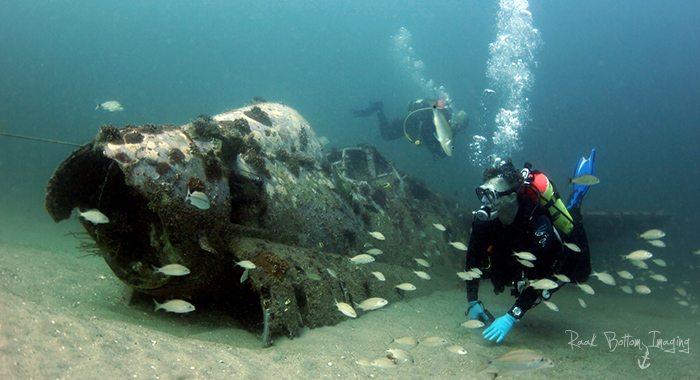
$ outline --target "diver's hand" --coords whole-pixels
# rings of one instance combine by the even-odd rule
[[[489,319],[488,315],[487,315],[482,303],[478,301],[473,301],[469,302],[469,319],[472,320],[476,319],[486,323]]]
[[[516,322],[515,318],[509,314],[503,316],[496,319],[482,334],[485,339],[491,340],[497,339],[495,343],[500,343]]]

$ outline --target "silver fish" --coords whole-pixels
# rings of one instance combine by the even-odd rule
[[[472,319],[465,322],[460,325],[463,327],[469,329],[477,329],[482,327],[486,324],[480,320],[476,319]]]
[[[369,263],[375,261],[375,259],[373,256],[366,254],[361,254],[351,258],[350,261],[357,265]]]
[[[447,347],[447,350],[456,354],[462,355],[466,355],[468,353],[466,349],[459,345],[451,345]]]
[[[636,261],[640,261],[649,259],[653,257],[653,254],[645,250],[637,250],[625,256],[623,256],[623,259],[626,259]]]
[[[600,180],[596,177],[592,175],[588,174],[583,174],[573,179],[568,177],[567,176],[568,181],[567,185],[572,183],[582,185],[588,186],[598,184],[600,183]]]
[[[182,276],[190,274],[190,270],[186,267],[182,265],[178,264],[170,264],[164,266],[160,268],[153,266],[154,273],[160,273],[167,276]]]
[[[657,265],[661,267],[665,267],[667,266],[666,262],[662,259],[652,259],[653,262]]]
[[[155,306],[155,311],[162,309],[167,312],[178,313],[188,313],[194,311],[195,307],[190,303],[183,300],[175,299],[167,301],[163,303],[158,303],[154,298]]]
[[[586,284],[576,284],[581,290],[588,294],[592,295],[596,294],[595,293],[594,289],[590,286]]]
[[[608,285],[614,286],[616,283],[613,277],[609,274],[605,272],[594,272],[590,275],[596,277],[602,282]]]
[[[637,293],[643,294],[647,294],[651,293],[651,292],[650,288],[644,285],[636,285],[634,289]]]
[[[558,284],[554,281],[544,278],[546,279],[541,279],[531,282],[529,285],[535,289],[542,290],[546,290],[553,289],[558,287]]]
[[[656,247],[665,248],[666,246],[666,245],[663,241],[656,239],[654,240],[647,240],[648,243]]]
[[[383,252],[381,249],[375,248],[373,248],[366,251],[366,253],[367,253],[374,256],[383,254]]]
[[[516,261],[517,261],[522,265],[529,268],[534,268],[534,263],[533,263],[530,261],[525,260],[521,259],[516,259]]]
[[[467,251],[468,249],[468,248],[464,243],[460,242],[449,242],[449,244],[453,246],[455,248],[462,251]]]
[[[553,367],[552,361],[540,354],[530,350],[523,349],[511,351],[497,358],[487,361],[477,372],[482,372],[486,370],[490,373],[495,373],[497,374],[502,371],[506,371],[510,372],[549,368]]]
[[[625,270],[621,271],[619,271],[617,272],[620,277],[624,279],[631,280],[635,277],[629,272]]]
[[[199,209],[206,210],[210,208],[210,203],[209,199],[205,193],[199,191],[191,192],[188,187],[188,192],[185,198],[185,202],[188,202]]]
[[[525,260],[532,261],[536,260],[536,256],[533,254],[532,253],[523,251],[524,252],[515,252],[514,250],[513,255],[519,258],[520,259]]]
[[[452,133],[452,129],[447,121],[441,108],[438,108],[438,104],[434,104],[432,109],[433,111],[433,122],[435,126],[437,139],[439,142],[443,150],[447,156],[452,156],[452,152],[454,148],[454,145]]]
[[[668,280],[666,277],[660,274],[653,274],[655,275],[651,275],[650,278],[660,282],[667,282]]]
[[[563,243],[564,245],[565,246],[571,250],[571,251],[576,252],[581,252],[580,246],[579,248],[576,244],[570,243]]]
[[[418,344],[417,340],[413,337],[402,337],[397,339],[396,339],[391,343],[396,343],[401,345],[408,346],[412,347],[417,345]]]
[[[385,281],[386,279],[384,275],[380,272],[376,271],[374,272],[370,272],[380,281]]]
[[[413,291],[417,289],[413,284],[407,283],[401,283],[403,284],[396,285],[396,288],[406,291]]]
[[[406,362],[414,363],[413,357],[406,351],[402,349],[398,348],[391,348],[386,350],[387,357],[399,363],[408,363]]]
[[[442,231],[446,231],[446,229],[442,224],[438,223],[433,223],[433,225],[437,230]]]
[[[420,343],[421,346],[432,347],[442,346],[448,344],[447,340],[441,337],[434,336],[422,340]]]
[[[566,275],[560,274],[555,274],[554,277],[558,278],[556,279],[564,283],[569,283],[570,281],[570,280]]]
[[[624,292],[628,294],[632,294],[633,292],[632,288],[630,286],[626,285],[622,286],[619,288]]]
[[[386,239],[384,235],[380,232],[376,231],[368,233],[374,238],[382,241]]]
[[[348,304],[343,302],[338,302],[336,299],[336,306],[341,313],[351,318],[356,318],[357,316],[356,312],[352,307],[352,306]]]
[[[580,298],[578,298],[578,301],[579,303],[582,308],[586,308],[587,306],[584,300]]]
[[[430,280],[431,279],[430,275],[423,271],[414,271],[415,274],[422,279],[426,280]]]
[[[430,265],[426,260],[418,258],[414,258],[415,261],[420,265],[424,267],[430,267]]]
[[[544,300],[541,302],[550,309],[554,311],[559,311],[558,307],[554,303],[549,301]]]
[[[248,260],[244,260],[236,263],[236,265],[240,266],[246,269],[255,269],[256,267],[256,265],[252,262]]]
[[[94,224],[104,224],[109,223],[109,218],[102,213],[96,209],[92,209],[84,212],[80,212],[80,216],[84,218],[86,220]]]
[[[107,102],[100,103],[98,102],[96,107],[95,110],[101,108],[107,111],[112,112],[116,112],[123,111],[124,109],[122,105],[117,101],[105,101]]]
[[[646,231],[638,236],[639,239],[640,238],[648,240],[655,240],[660,239],[666,236],[665,232],[658,229],[653,229]]]
[[[395,361],[389,358],[385,357],[381,357],[375,359],[371,361],[371,365],[378,368],[387,369],[396,367],[396,365]]]
[[[375,310],[385,306],[388,304],[388,301],[385,299],[377,297],[372,297],[374,298],[369,298],[363,301],[359,304],[357,306],[363,310],[367,311],[368,310]]]

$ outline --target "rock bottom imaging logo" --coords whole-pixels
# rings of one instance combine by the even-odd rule
[[[672,354],[681,353],[690,354],[690,338],[683,339],[679,336],[669,339],[664,339],[659,331],[649,331],[649,336],[643,339],[635,337],[627,333],[621,335],[617,333],[608,331],[603,333],[603,339],[596,341],[597,336],[594,332],[590,337],[581,337],[578,332],[571,330],[566,330],[565,333],[569,338],[568,345],[573,349],[582,349],[602,346],[607,348],[609,352],[613,352],[619,349],[636,349],[644,353],[637,361],[638,366],[642,369],[648,368],[651,364],[650,357],[650,350],[658,350]]]

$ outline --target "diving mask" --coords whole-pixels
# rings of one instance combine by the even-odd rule
[[[486,186],[481,186],[476,188],[476,196],[483,204],[487,204],[494,205],[499,197],[505,196],[510,194],[516,191],[518,189],[509,189],[505,191],[498,191],[490,187]]]

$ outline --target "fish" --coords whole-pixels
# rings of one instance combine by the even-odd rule
[[[396,285],[396,288],[406,291],[413,291],[417,289],[413,284],[407,283],[401,283],[403,284]]]
[[[398,348],[390,348],[386,350],[388,358],[393,360],[398,363],[408,363],[406,362],[414,363],[413,357],[406,351],[402,349]]]
[[[658,229],[650,229],[641,234],[638,235],[638,238],[640,238],[648,240],[655,240],[660,239],[666,236],[665,232]]]
[[[109,223],[109,218],[105,215],[96,209],[92,209],[84,212],[80,212],[80,216],[93,224],[104,224]]]
[[[341,313],[351,318],[356,318],[357,316],[356,312],[352,306],[348,304],[343,302],[339,302],[336,300],[335,302],[338,309]]]
[[[647,266],[646,262],[638,260],[632,260],[631,263],[632,264],[638,268],[643,269],[648,269],[648,264]]]
[[[332,270],[334,269],[328,268],[327,267],[327,271],[332,277],[337,279],[337,275],[336,271]]]
[[[578,298],[578,301],[579,303],[582,308],[586,308],[587,306],[584,300],[580,298]]]
[[[700,255],[700,249],[697,250],[692,252],[694,255]]]
[[[96,107],[95,110],[97,110],[100,108],[110,112],[116,112],[123,111],[124,109],[122,105],[117,101],[105,101],[107,102],[100,103],[98,102]]]
[[[644,285],[636,285],[634,289],[637,293],[644,294],[649,294],[651,293],[651,289],[648,287]]]
[[[395,339],[391,342],[406,346],[410,346],[412,347],[417,345],[418,344],[417,340],[413,337],[400,337],[402,338]]]
[[[442,224],[438,223],[433,223],[433,225],[437,230],[442,231],[446,231],[446,229]]]
[[[488,88],[487,88],[483,90],[484,94],[495,94],[496,92],[495,90]]]
[[[160,273],[167,276],[182,276],[190,274],[190,270],[186,267],[182,265],[178,264],[170,264],[159,268],[153,266],[154,273]]]
[[[461,326],[468,329],[477,329],[483,327],[485,324],[481,320],[477,319],[472,319],[465,322],[460,325]]]
[[[442,346],[448,344],[447,340],[441,337],[433,336],[434,337],[429,337],[424,339],[420,341],[420,345],[429,347],[433,347]]]
[[[560,274],[555,274],[554,277],[558,278],[556,279],[564,283],[569,283],[570,281],[570,280],[566,275]]]
[[[640,261],[649,259],[653,257],[653,254],[645,250],[637,250],[627,255],[623,256],[623,259],[634,260]]]
[[[534,263],[533,263],[530,261],[525,260],[521,259],[517,259],[516,261],[517,261],[522,265],[529,268],[534,268]]]
[[[567,181],[568,179],[567,185],[572,183],[580,185],[589,186],[597,184],[601,183],[600,182],[599,178],[589,174],[583,174],[579,176],[574,178],[567,177]]]
[[[423,271],[413,271],[416,275],[422,279],[426,280],[430,280],[431,279],[430,275]]]
[[[530,282],[529,286],[533,287],[534,289],[543,290],[547,290],[556,288],[559,286],[556,282],[549,279],[544,278],[544,279],[535,280]]]
[[[374,272],[370,272],[380,281],[384,281],[386,280],[385,276],[380,272],[376,271]]]
[[[555,311],[559,311],[559,308],[554,303],[549,301],[543,300],[542,302],[551,310]]]
[[[632,288],[630,286],[626,285],[622,286],[619,288],[624,292],[628,294],[632,294],[633,292]]]
[[[383,254],[383,252],[381,249],[375,248],[373,248],[366,251],[366,253],[367,253],[374,256]]]
[[[650,276],[651,279],[661,282],[667,282],[668,280],[666,277],[660,274],[655,274]]]
[[[199,237],[198,241],[200,248],[207,252],[218,255],[218,253],[214,247],[210,244],[205,234],[203,232]]]
[[[453,246],[455,248],[462,251],[467,251],[468,249],[468,248],[464,243],[460,242],[449,242],[449,244]]]
[[[451,157],[454,146],[453,138],[452,134],[452,130],[449,124],[446,119],[442,110],[437,104],[432,105],[433,117],[433,122],[435,126],[436,130],[436,137],[446,155]]]
[[[384,235],[381,232],[375,231],[371,232],[369,232],[370,236],[378,240],[384,241],[386,239]]]
[[[589,285],[585,284],[578,284],[577,282],[576,286],[577,286],[583,291],[588,294],[593,295],[595,294],[595,292],[593,288]]]
[[[476,279],[481,277],[481,271],[480,271],[477,269],[473,268],[468,272],[467,272],[472,278]]]
[[[689,306],[689,305],[688,301],[682,300],[678,301],[677,302],[682,306]]]
[[[680,295],[684,297],[688,296],[687,295],[687,292],[682,288],[678,287],[674,289],[676,290],[676,292]]]
[[[609,274],[605,272],[593,272],[591,275],[596,277],[602,282],[608,285],[614,286],[616,283],[614,278]]]
[[[479,276],[483,274],[483,272],[478,268],[472,268],[471,267],[470,272],[472,272],[479,275]]]
[[[210,208],[210,202],[208,196],[204,193],[199,191],[191,192],[189,188],[187,194],[185,197],[185,203],[189,202],[192,205],[202,210],[206,210]]]
[[[248,260],[244,260],[236,263],[236,265],[240,266],[246,269],[255,269],[256,267],[256,265],[252,262]]]
[[[666,244],[661,240],[655,239],[657,240],[647,240],[647,244],[648,243],[656,247],[665,248],[666,246]]]
[[[517,252],[513,251],[513,256],[515,256],[523,260],[532,261],[536,260],[536,256],[533,254],[529,252]]]
[[[350,261],[357,265],[363,264],[370,263],[375,261],[375,258],[373,256],[366,254],[361,254],[351,258]]]
[[[579,248],[576,244],[570,243],[563,243],[563,245],[567,247],[569,249],[574,252],[581,252],[580,246]]]
[[[371,361],[371,365],[377,368],[386,369],[388,369],[393,368],[397,366],[395,361],[387,357],[381,357],[375,359]]]
[[[629,280],[632,280],[634,277],[631,273],[625,270],[621,271],[618,271],[617,273],[621,278]]]
[[[420,265],[427,268],[431,266],[426,260],[419,258],[414,258],[415,261]]]
[[[459,345],[451,345],[447,347],[446,347],[448,351],[452,352],[456,354],[462,355],[466,355],[468,353],[466,349]]]
[[[653,262],[657,265],[661,267],[665,267],[667,266],[666,262],[662,259],[652,259],[652,263]]]
[[[186,301],[178,299],[169,300],[163,303],[159,303],[154,299],[155,304],[155,308],[154,312],[162,309],[167,312],[178,313],[188,313],[193,311],[196,309],[193,305]]]
[[[469,271],[470,272],[463,271],[461,272],[457,272],[458,277],[463,280],[466,281],[474,279],[473,274],[473,272]]]
[[[239,282],[242,283],[243,283],[248,279],[249,275],[249,269],[245,269],[240,278]]]
[[[511,351],[497,358],[486,361],[477,371],[479,373],[485,371],[489,373],[496,373],[498,378],[499,372],[514,372],[538,369],[551,368],[554,366],[551,360],[538,353],[531,350],[523,349]]]
[[[370,310],[375,310],[385,306],[388,304],[388,301],[385,299],[377,297],[374,297],[366,299],[359,304],[357,304],[357,308],[358,307],[365,311]]]

